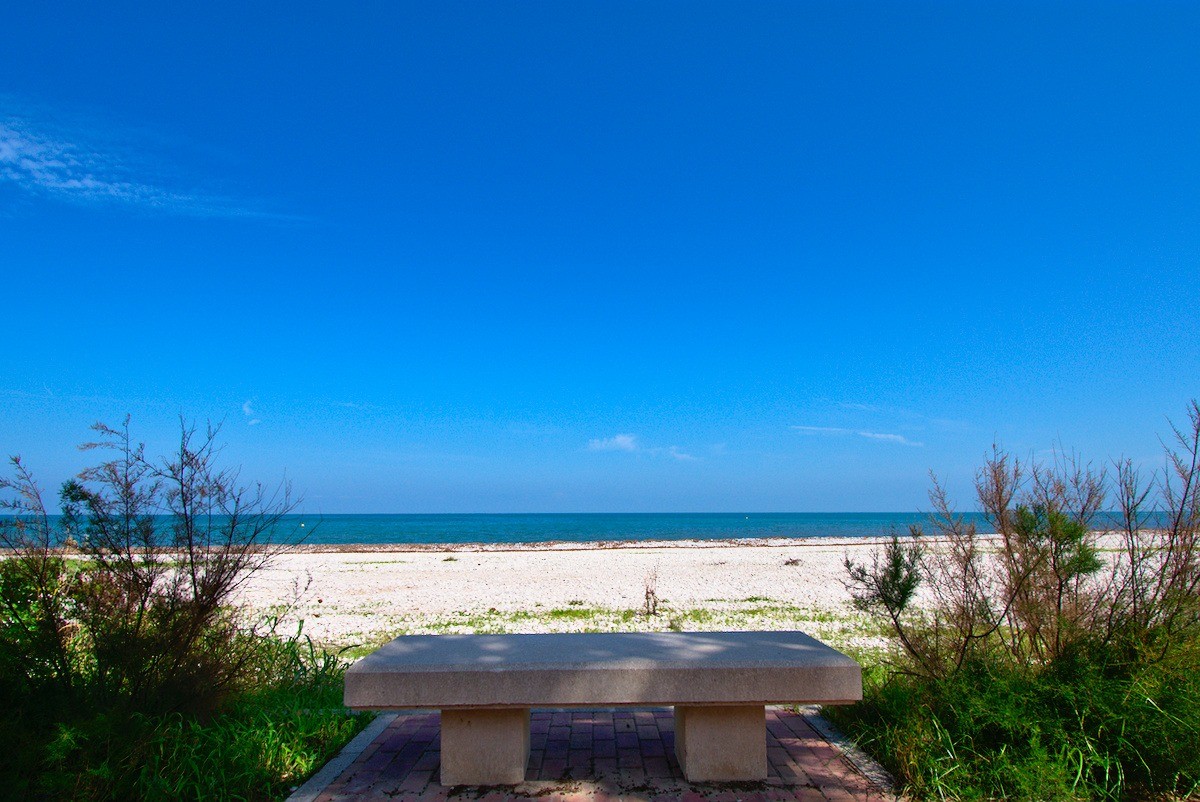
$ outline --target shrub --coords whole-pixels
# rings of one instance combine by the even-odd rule
[[[1188,408],[1189,427],[1175,429],[1165,471],[1144,479],[1128,460],[1103,470],[1062,455],[1049,465],[1027,465],[996,448],[976,477],[976,499],[997,537],[985,537],[953,510],[936,479],[932,492],[932,537],[917,528],[908,539],[893,537],[868,565],[846,561],[849,588],[856,606],[875,615],[891,632],[896,650],[885,672],[867,683],[867,703],[840,716],[849,729],[874,742],[885,759],[916,795],[977,797],[1072,798],[1185,792],[1200,790],[1200,554],[1200,409],[1194,401]],[[1104,554],[1095,522],[1112,502],[1117,506],[1116,526],[1106,543],[1117,547]]]
[[[0,479],[0,546],[7,551],[0,559],[0,771],[13,795],[58,798],[213,797],[223,777],[259,791],[236,794],[265,799],[289,778],[299,777],[360,724],[340,712],[341,658],[319,651],[307,638],[278,639],[270,622],[249,622],[232,603],[235,592],[287,543],[277,539],[284,516],[296,507],[289,487],[240,486],[236,472],[216,467],[216,430],[181,425],[178,447],[170,457],[154,460],[130,438],[128,420],[122,428],[95,425],[99,438],[83,448],[102,452],[107,458],[63,485],[60,494],[62,516],[49,515],[37,482],[18,457],[12,458],[13,476]]]
[[[40,791],[53,798],[177,800],[239,799],[262,800],[283,798],[291,787],[320,767],[369,720],[366,716],[347,716],[340,703],[346,664],[339,655],[326,653],[298,634],[289,638],[255,635],[251,665],[257,677],[251,686],[229,699],[219,712],[204,720],[178,713],[157,715],[133,714],[125,718],[104,714],[59,721],[44,752],[45,763],[41,768]]]

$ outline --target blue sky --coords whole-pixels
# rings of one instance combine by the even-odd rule
[[[1200,6],[1187,3],[437,3],[166,6],[16,4],[0,16],[0,239],[7,337],[0,351],[0,451],[21,454],[51,488],[85,462],[74,450],[94,420],[118,421],[127,413],[152,450],[167,450],[178,415],[224,422],[225,457],[251,478],[291,477],[311,512],[909,510],[924,507],[930,469],[969,507],[969,477],[994,440],[1025,456],[1062,444],[1097,459],[1123,455],[1158,465],[1159,437],[1200,391]]]

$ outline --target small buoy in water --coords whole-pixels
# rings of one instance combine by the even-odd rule
[[[300,523],[300,527],[304,527],[306,525],[303,523],[304,522]]]

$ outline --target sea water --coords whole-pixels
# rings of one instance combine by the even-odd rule
[[[816,537],[849,538],[907,534],[912,525],[923,525],[928,532],[929,516],[919,513],[748,513],[583,513],[533,514],[360,514],[356,515],[288,516],[281,529],[290,534],[298,529],[307,544],[381,544],[520,543],[614,541],[667,541]],[[983,531],[991,531],[982,515],[967,515]]]
[[[615,541],[745,540],[772,538],[850,538],[907,535],[915,525],[928,534],[937,533],[927,513],[911,512],[747,513],[531,513],[505,514],[298,514],[285,516],[273,534],[272,540],[319,545],[497,544]],[[1094,530],[1118,530],[1122,528],[1119,512],[1099,512],[1091,521]],[[996,531],[983,514],[966,512],[962,517],[984,534]],[[1142,524],[1144,528],[1165,528],[1170,524],[1165,513],[1148,514]],[[170,532],[170,518],[162,516],[162,533]],[[58,531],[61,517],[50,516],[51,526]],[[0,515],[0,524],[13,516]]]

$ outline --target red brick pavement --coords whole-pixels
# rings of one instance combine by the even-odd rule
[[[441,800],[497,802],[520,799],[559,800],[655,800],[677,802],[749,802],[761,800],[881,800],[893,798],[885,789],[876,788],[800,715],[783,709],[767,709],[768,777],[764,783],[687,783],[675,758],[672,710],[664,709],[534,711],[531,720],[531,751],[524,784],[510,787],[446,787],[439,784],[440,739],[438,713],[401,715],[338,777],[317,798],[318,802],[341,802],[348,800]]]

